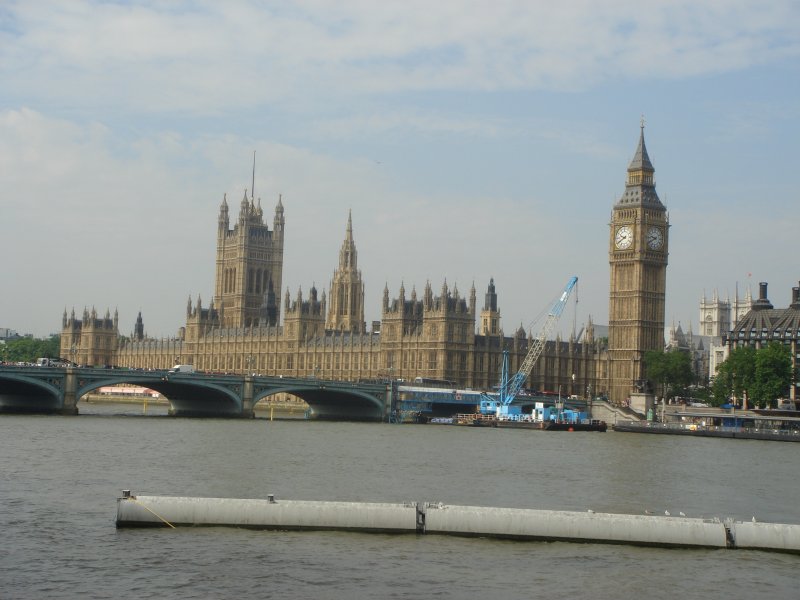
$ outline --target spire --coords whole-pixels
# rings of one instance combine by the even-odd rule
[[[281,235],[284,229],[285,221],[284,212],[284,208],[282,202],[282,195],[279,194],[279,198],[278,202],[276,206],[274,220],[273,225],[274,231],[277,235]]]
[[[627,170],[626,190],[617,203],[616,208],[626,205],[639,206],[646,205],[660,209],[665,208],[657,194],[655,188],[654,169],[646,148],[644,137],[644,118],[642,118],[640,129],[640,135],[637,148]]]
[[[487,291],[485,298],[484,310],[487,310],[497,312],[497,297],[496,290],[493,277],[492,277],[488,286]]]
[[[357,253],[353,239],[352,218],[351,210],[349,210],[346,228],[346,234],[340,252],[339,270],[344,271],[351,270],[355,271],[357,268]]]
[[[637,148],[634,156],[628,168],[628,172],[637,171],[648,171],[653,174],[654,168],[651,162],[645,145],[644,134],[645,121],[643,115],[640,124],[640,136]]]
[[[476,306],[476,290],[475,285],[473,280],[470,291],[469,311],[474,317]]]

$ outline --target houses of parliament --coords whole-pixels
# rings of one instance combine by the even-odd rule
[[[386,286],[383,290],[381,320],[367,325],[364,316],[365,298],[351,216],[347,217],[341,249],[327,293],[312,286],[307,293],[286,291],[281,301],[285,225],[284,207],[279,196],[271,227],[252,191],[241,199],[237,220],[232,221],[227,198],[223,198],[218,215],[214,296],[208,303],[190,298],[186,307],[186,322],[175,339],[146,338],[140,312],[131,336],[120,336],[118,315],[84,310],[81,318],[63,311],[60,355],[78,364],[164,370],[177,363],[190,364],[201,371],[344,380],[402,379],[409,382],[417,378],[448,381],[461,388],[490,389],[499,382],[504,352],[508,351],[510,372],[517,371],[534,339],[522,327],[508,336],[501,326],[501,312],[494,280],[488,280],[480,305],[474,284],[465,295],[444,283],[436,290],[428,282],[420,292],[401,286],[395,297]],[[636,150],[627,172],[625,190],[612,208],[608,242],[610,274],[608,339],[597,336],[590,320],[578,338],[548,340],[526,383],[526,388],[587,396],[607,395],[612,402],[622,402],[642,384],[644,352],[664,349],[664,308],[669,224],[666,209],[655,192],[654,169],[645,148],[643,125]]]

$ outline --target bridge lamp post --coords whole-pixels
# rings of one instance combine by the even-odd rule
[[[76,351],[76,347],[75,343],[72,343],[70,349],[70,359],[71,357],[72,366],[74,367],[76,366],[75,359]]]
[[[247,374],[254,375],[252,372],[251,368],[253,360],[253,356],[252,355],[248,355],[245,360],[247,368]]]

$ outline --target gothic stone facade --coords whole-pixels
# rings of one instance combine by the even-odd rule
[[[428,282],[419,296],[414,288],[409,295],[402,284],[397,298],[390,298],[388,286],[383,291],[382,318],[368,330],[364,318],[364,285],[358,265],[350,215],[328,295],[312,286],[307,296],[299,289],[293,297],[287,289],[282,304],[277,301],[276,292],[281,289],[285,219],[281,198],[276,206],[272,231],[264,221],[261,205],[245,192],[237,222],[231,230],[227,201],[223,199],[218,220],[215,295],[207,307],[200,298],[187,302],[186,323],[176,339],[153,339],[146,337],[140,313],[132,336],[118,336],[116,318],[102,336],[88,313],[82,322],[64,317],[62,356],[74,356],[78,364],[107,364],[146,369],[164,369],[176,364],[191,364],[204,371],[347,380],[388,378],[412,381],[417,377],[451,381],[459,387],[490,389],[498,383],[504,349],[509,351],[510,372],[518,370],[533,339],[522,329],[507,337],[502,330],[494,280],[489,283],[482,309],[478,310],[474,284],[466,297],[445,282],[436,295]],[[612,401],[623,402],[641,378],[641,357],[647,349],[663,349],[665,279],[669,225],[665,208],[658,198],[642,132],[636,154],[629,168],[625,194],[613,208],[609,257],[611,277],[608,351],[596,337],[590,320],[581,339],[549,340],[526,385],[531,389],[562,392],[582,396],[610,393]]]
[[[334,380],[397,379],[412,381],[417,377],[451,381],[457,386],[489,390],[498,383],[503,351],[508,349],[511,371],[518,369],[532,340],[523,329],[508,337],[502,331],[494,282],[490,282],[480,317],[480,333],[476,334],[476,293],[473,285],[467,298],[445,282],[437,295],[428,282],[419,298],[415,289],[408,296],[402,284],[397,298],[390,299],[388,286],[383,290],[382,319],[368,331],[364,318],[364,285],[358,266],[351,220],[349,216],[337,267],[331,280],[329,295],[312,287],[306,296],[299,289],[293,298],[287,290],[281,306],[274,302],[274,288],[280,280],[282,265],[274,257],[282,257],[283,207],[279,200],[272,232],[261,221],[261,208],[245,197],[236,228],[229,230],[226,200],[220,208],[215,297],[206,307],[199,298],[187,302],[186,323],[176,339],[153,339],[146,337],[140,313],[132,336],[118,336],[116,319],[97,320],[93,312],[81,321],[63,316],[62,356],[73,356],[76,364],[106,364],[145,369],[164,369],[176,364],[192,364],[201,371],[325,378]],[[538,390],[557,390],[560,384],[564,392],[583,396],[589,391],[602,394],[605,354],[590,322],[580,343],[574,339],[549,341],[527,384]]]
[[[614,403],[624,402],[633,391],[644,391],[644,355],[648,350],[664,350],[665,305],[669,223],[666,209],[659,199],[655,188],[654,169],[646,149],[642,125],[638,147],[628,170],[625,192],[613,208],[610,226],[609,257],[610,271],[609,320],[609,344],[608,349],[610,365],[609,398]]]

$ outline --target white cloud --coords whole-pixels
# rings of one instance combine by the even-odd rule
[[[11,9],[12,25],[3,35],[0,71],[13,94],[97,108],[128,107],[136,111],[177,111],[204,114],[271,103],[287,106],[325,105],[363,94],[381,94],[418,90],[585,89],[595,82],[631,78],[682,77],[740,69],[778,57],[796,57],[800,52],[800,21],[796,4],[776,1],[767,6],[754,2],[649,2],[645,11],[639,2],[630,0],[607,3],[458,2],[374,3],[370,2],[258,3],[127,4],[82,2],[19,3]]]
[[[668,315],[695,314],[699,291],[717,274],[722,283],[738,276],[713,261],[704,266],[691,252],[709,256],[730,242],[728,224],[754,220],[747,190],[792,196],[785,168],[728,174],[732,167],[715,159],[721,150],[744,158],[734,168],[743,171],[750,151],[761,152],[783,124],[791,139],[799,114],[783,88],[770,103],[759,97],[738,103],[727,91],[694,99],[688,80],[797,57],[800,21],[795,3],[665,2],[588,2],[323,2],[308,3],[235,2],[175,3],[35,2],[6,6],[0,31],[0,234],[16,256],[3,275],[24,284],[0,298],[0,325],[43,333],[56,329],[62,305],[118,307],[125,332],[141,307],[149,333],[170,335],[182,322],[187,293],[209,299],[212,290],[217,209],[225,192],[236,215],[243,188],[249,187],[252,151],[257,150],[256,190],[268,219],[281,192],[287,219],[284,288],[327,287],[343,236],[348,209],[352,209],[360,263],[366,281],[368,320],[377,319],[384,281],[394,297],[401,281],[420,290],[428,279],[437,291],[445,278],[466,295],[474,280],[480,304],[489,277],[496,277],[507,332],[537,313],[573,272],[581,278],[581,309],[602,324],[607,315],[607,220],[615,196],[620,193],[637,132],[620,134],[620,125],[659,104],[654,160],[676,231],[669,277]],[[735,247],[736,265],[751,260],[779,288],[795,278],[775,237],[750,258],[743,243]],[[796,204],[785,201],[778,212],[759,215],[759,227],[774,228],[795,221]],[[684,104],[672,103],[673,84]],[[716,117],[699,128],[700,114]]]

